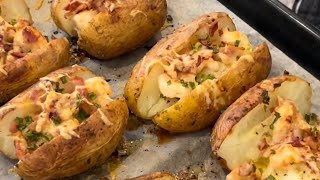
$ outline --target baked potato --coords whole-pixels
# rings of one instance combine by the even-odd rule
[[[316,115],[310,112],[312,91],[309,83],[295,76],[288,75],[284,75],[263,81],[246,92],[223,113],[216,123],[213,130],[211,141],[214,154],[221,158],[224,165],[232,171],[227,177],[228,180],[273,179],[286,179],[290,180],[301,179],[320,179],[319,162],[320,154],[319,150],[320,146],[319,121]]]
[[[151,119],[159,126],[171,132],[187,132],[199,130],[207,127],[213,124],[223,110],[248,89],[268,76],[271,66],[271,58],[268,47],[265,43],[262,44],[254,50],[247,37],[243,33],[236,31],[235,25],[227,14],[219,12],[206,15],[201,17],[187,25],[178,29],[173,33],[156,44],[138,64],[134,68],[125,88],[125,96],[130,110],[139,117],[146,119]]]
[[[164,23],[167,11],[166,0],[124,0],[120,1],[112,0],[86,0],[82,1],[76,0],[54,0],[52,3],[51,13],[53,19],[57,26],[70,35],[78,38],[78,43],[79,47],[86,51],[91,55],[100,59],[109,59],[125,53],[140,46],[148,40],[161,28]]]
[[[0,15],[5,21],[13,23],[19,19],[22,19],[27,20],[32,23],[32,19],[30,14],[29,9],[25,1],[23,0],[0,0],[0,6],[1,10],[0,11]]]
[[[172,175],[165,173],[157,172],[155,173],[154,173],[147,175],[140,176],[135,178],[129,179],[127,180],[177,180],[178,178]]]
[[[15,168],[18,175],[25,179],[55,179],[75,175],[88,169],[105,161],[108,157],[116,148],[122,137],[127,122],[128,114],[128,109],[124,98],[112,100],[110,96],[112,92],[108,84],[102,77],[98,77],[87,69],[77,65],[65,68],[52,72],[48,76],[41,78],[39,82],[17,96],[0,108],[0,151],[10,158],[19,160]]]
[[[14,19],[9,22],[0,17],[0,83],[0,105],[7,101],[33,84],[40,78],[55,70],[68,65],[70,57],[69,48],[69,44],[66,38],[57,39],[47,42],[46,38],[35,28],[31,24],[30,22],[24,19]]]

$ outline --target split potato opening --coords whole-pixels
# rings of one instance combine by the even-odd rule
[[[312,90],[309,83],[295,76],[287,76],[287,79],[281,82],[275,82],[284,77],[280,77],[264,81],[247,92],[232,105],[225,112],[220,118],[214,128],[212,140],[214,154],[222,158],[224,165],[232,171],[226,178],[230,180],[239,179],[266,179],[270,178],[281,179],[306,179],[319,178],[320,174],[318,170],[317,158],[319,158],[318,147],[317,143],[319,139],[319,121],[316,115],[310,112]],[[248,112],[240,112],[236,113],[236,107],[239,111],[245,106]],[[253,94],[252,91],[261,91],[258,97]],[[256,99],[257,102],[249,104],[249,99]],[[216,143],[222,138],[222,144]],[[240,119],[236,119],[235,116],[240,116]],[[224,134],[228,133],[224,138]]]

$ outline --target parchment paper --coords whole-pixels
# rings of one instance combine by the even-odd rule
[[[179,135],[173,135],[161,137],[152,123],[146,123],[136,129],[126,132],[124,138],[124,148],[120,148],[117,154],[110,159],[110,162],[81,174],[67,179],[117,179],[121,180],[149,173],[156,171],[160,171],[183,174],[188,179],[201,179],[219,180],[225,178],[226,173],[221,167],[216,160],[211,157],[211,151],[209,141],[211,129],[204,130],[199,132]],[[257,45],[265,41],[268,43],[272,55],[273,61],[272,71],[270,77],[282,74],[284,69],[309,81],[313,88],[313,111],[320,110],[320,85],[319,81],[279,50],[253,29],[217,1],[213,0],[167,0],[168,4],[168,12],[173,18],[174,28],[170,27],[157,34],[147,45],[148,48],[163,36],[180,26],[191,21],[199,16],[210,12],[219,11],[227,12],[233,18],[238,30],[246,33],[253,44]],[[119,58],[106,62],[89,59],[82,64],[97,74],[105,77],[113,88],[115,97],[122,95],[123,89],[132,69],[136,62],[142,58],[147,51],[147,48],[143,47]],[[27,0],[29,6],[36,26],[46,35],[50,37],[57,29],[49,18],[50,14],[49,7],[51,3],[47,0],[44,1],[42,6],[39,10],[35,10],[36,0]],[[16,163],[0,155],[0,180],[21,179],[7,171]],[[63,36],[64,34],[60,32],[53,35],[57,36]],[[159,137],[165,143],[158,144]],[[121,155],[121,159],[116,157]]]

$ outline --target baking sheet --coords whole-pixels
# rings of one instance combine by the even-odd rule
[[[157,171],[176,173],[183,175],[185,179],[216,180],[225,179],[226,172],[221,167],[216,160],[211,157],[211,151],[209,142],[211,129],[207,129],[199,132],[179,135],[169,135],[155,128],[153,124],[149,123],[140,124],[134,117],[130,117],[130,129],[125,133],[123,145],[111,158],[110,162],[79,175],[66,179],[77,179],[90,180],[102,178],[117,179],[121,180]],[[191,21],[199,16],[210,12],[219,11],[227,12],[233,18],[238,30],[246,33],[253,44],[257,45],[265,41],[268,43],[272,55],[273,61],[272,71],[270,77],[282,74],[284,69],[309,81],[313,88],[313,111],[320,110],[320,85],[319,81],[274,46],[253,29],[231,12],[215,0],[202,0],[201,3],[197,0],[167,0],[168,4],[168,12],[173,18],[174,28],[170,27],[157,34],[146,46],[108,62],[103,62],[92,59],[87,60],[81,64],[87,67],[98,75],[103,76],[108,80],[114,91],[114,97],[121,96],[127,79],[129,77],[131,70],[138,60],[140,60],[152,45],[163,36],[171,32],[176,28]],[[48,37],[55,36],[63,36],[63,33],[56,33],[57,28],[53,24],[51,20],[49,11],[50,1],[45,0],[39,11],[35,9],[37,1],[33,0],[27,0],[29,6],[36,26]],[[0,154],[0,180],[21,179],[8,171],[14,165],[15,161],[9,160]]]

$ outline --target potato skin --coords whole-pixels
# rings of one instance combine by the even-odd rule
[[[33,179],[37,180],[44,179],[54,179],[71,176],[82,172],[96,165],[102,164],[116,148],[122,137],[127,123],[128,113],[128,109],[124,98],[119,98],[107,104],[106,107],[100,107],[101,111],[107,116],[112,125],[106,125],[98,112],[96,112],[90,116],[87,120],[75,129],[75,131],[80,137],[74,137],[68,140],[63,138],[62,136],[57,136],[52,140],[40,147],[32,153],[27,155],[19,161],[15,168],[18,175],[25,179]],[[51,77],[61,73],[66,73],[69,75],[76,74],[83,74],[83,76],[91,77],[93,74],[85,68],[78,66],[74,66],[58,70],[48,76]],[[13,105],[22,101],[23,101],[24,95],[37,85],[36,84],[12,100],[6,105]]]
[[[218,79],[216,84],[212,81],[207,81],[202,84],[207,88],[201,88],[201,90],[193,91],[185,97],[172,106],[157,114],[153,120],[156,124],[163,128],[172,132],[185,132],[196,131],[212,125],[219,116],[222,110],[227,107],[239,97],[248,89],[267,77],[271,68],[271,57],[267,45],[264,43],[257,48],[253,53],[254,63],[244,60],[238,62],[237,66],[231,69],[224,75]],[[209,93],[212,102],[208,107],[207,104],[206,93]],[[215,88],[217,88],[220,93],[217,98]],[[219,103],[217,99],[221,99],[224,103]]]
[[[127,180],[176,180],[177,178],[171,175],[166,173],[157,172],[155,173],[154,173],[147,175],[140,176],[135,178],[129,179]]]
[[[172,49],[180,50],[184,48],[184,46],[190,46],[189,41],[191,41],[191,37],[195,34],[202,24],[213,21],[215,19],[222,17],[228,16],[227,14],[222,12],[217,13],[212,13],[208,15],[203,16],[192,22],[178,29],[174,32],[166,37],[161,39],[146,55],[142,60],[137,63],[131,73],[131,75],[125,87],[124,94],[126,98],[129,109],[135,114],[140,117],[144,117],[138,110],[137,106],[137,102],[141,92],[143,85],[144,78],[148,72],[146,72],[147,66],[153,62],[156,58],[157,60],[160,56],[164,56],[172,53]],[[229,26],[230,30],[235,30],[234,24]]]
[[[262,82],[258,83],[258,84],[251,88],[246,92],[239,98],[230,106],[228,108],[219,118],[216,123],[212,131],[211,140],[211,146],[214,153],[220,148],[220,146],[224,140],[232,130],[233,126],[234,126],[248,113],[263,101],[262,94],[265,89],[261,86]],[[289,81],[293,81],[299,78],[294,76],[288,75],[283,75],[270,79],[271,85],[279,85],[284,82]]]
[[[103,60],[109,59],[125,53],[140,46],[152,37],[163,25],[165,21],[167,10],[166,0],[125,0],[118,4],[120,2],[115,2],[115,9],[111,12],[101,12],[91,19],[88,26],[84,28],[77,29],[78,43],[79,47],[83,49],[93,56]],[[54,13],[51,15],[59,28],[64,29]]]
[[[5,66],[5,71],[9,73],[7,75],[0,73],[0,104],[2,104],[9,100],[33,84],[38,81],[38,79],[46,75],[51,72],[60,68],[68,65],[70,61],[70,51],[69,53],[70,46],[66,38],[54,40],[47,44],[42,48],[34,52],[27,54],[25,57]]]

